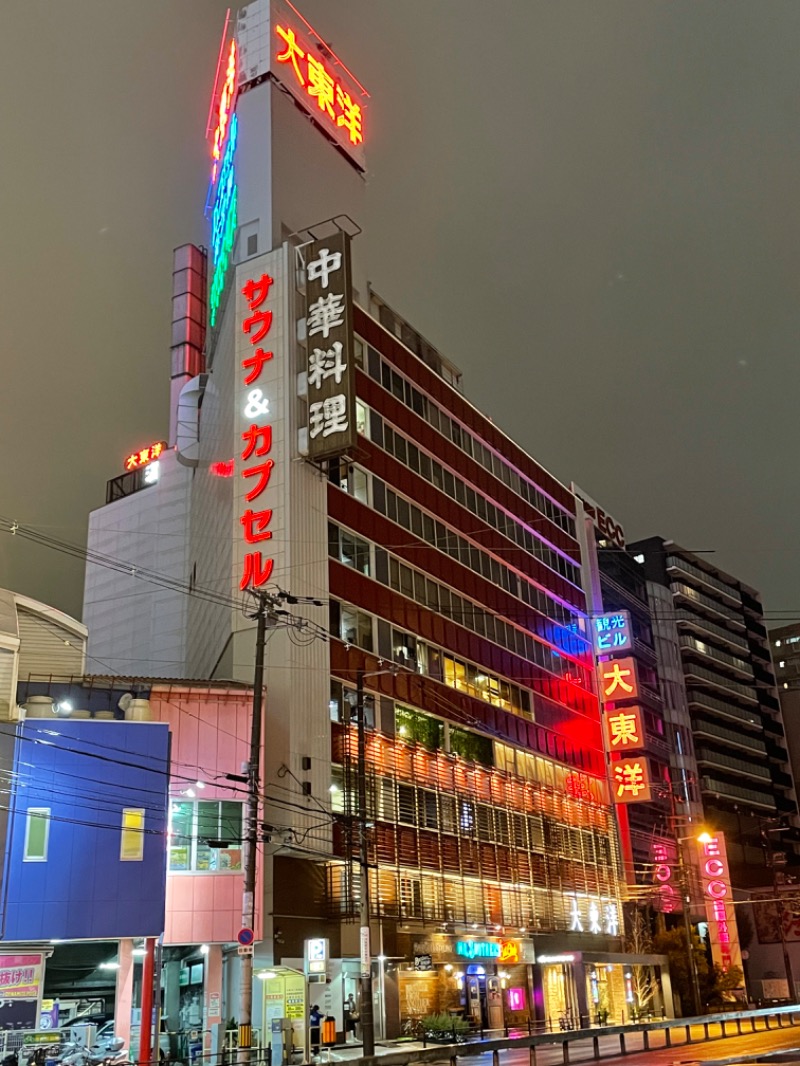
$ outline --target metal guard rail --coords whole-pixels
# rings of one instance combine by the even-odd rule
[[[744,1035],[784,1027],[783,1019],[788,1016],[790,1027],[800,1023],[800,1003],[786,1006],[748,1011],[733,1011],[695,1017],[648,1022],[635,1025],[606,1026],[508,1038],[469,1040],[463,1043],[441,1044],[414,1050],[390,1052],[356,1061],[383,1066],[410,1066],[410,1064],[449,1061],[454,1066],[460,1058],[475,1057],[491,1053],[494,1066],[500,1066],[500,1052],[529,1047],[531,1065],[536,1065],[536,1048],[562,1045],[564,1065],[570,1063],[570,1046],[575,1043],[593,1041],[593,1060],[601,1059],[599,1042],[602,1037],[615,1036],[619,1037],[619,1050],[610,1051],[608,1055],[635,1054],[650,1050],[650,1033],[665,1031],[665,1047],[682,1046],[735,1035]],[[673,1044],[672,1033],[676,1030],[685,1030],[685,1039]],[[628,1047],[629,1037],[641,1035],[640,1047]],[[692,1038],[692,1030],[703,1027],[703,1036],[698,1040]],[[719,1027],[719,1033],[713,1037],[710,1033],[711,1026]],[[762,1018],[765,1024],[760,1029],[756,1024]],[[777,1022],[777,1026],[770,1025],[771,1018]],[[744,1030],[743,1023],[750,1023]]]

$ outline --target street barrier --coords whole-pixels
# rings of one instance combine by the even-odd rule
[[[500,1055],[505,1051],[529,1048],[531,1066],[537,1066],[537,1048],[561,1046],[564,1064],[571,1063],[571,1050],[579,1051],[574,1045],[591,1044],[591,1060],[627,1054],[641,1053],[651,1049],[651,1034],[664,1032],[664,1047],[684,1046],[737,1035],[768,1031],[800,1024],[800,1004],[743,1011],[733,1011],[690,1018],[656,1021],[631,1025],[607,1026],[541,1034],[472,1040],[462,1043],[386,1052],[374,1057],[355,1060],[368,1066],[405,1066],[449,1060],[451,1066],[458,1066],[460,1060],[492,1053],[492,1066],[502,1066]],[[611,1048],[600,1049],[600,1039],[606,1037],[618,1037]]]

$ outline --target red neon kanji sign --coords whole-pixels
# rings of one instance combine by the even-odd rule
[[[127,456],[125,460],[125,471],[132,471],[147,465],[152,462],[158,459],[167,447],[166,442],[160,441],[154,443]]]
[[[308,106],[344,135],[351,146],[359,146],[364,140],[362,105],[353,96],[354,86],[344,85],[334,72],[337,67],[331,69],[300,40],[296,29],[277,24],[275,30],[278,40],[276,46],[275,59],[278,63],[291,68],[293,78],[297,86],[302,89],[306,97]]]
[[[272,425],[266,419],[270,416],[269,400],[259,387],[248,391],[244,414],[254,421],[241,434],[241,476],[249,486],[243,498],[248,505],[239,518],[244,543],[250,548],[272,540],[273,508],[259,504],[259,510],[249,506],[266,492],[275,463],[269,456],[272,451],[273,437]],[[270,332],[273,321],[273,310],[264,307],[273,284],[273,278],[263,273],[260,278],[249,279],[241,290],[251,315],[242,320],[242,332],[247,335],[251,346],[256,347]],[[259,550],[248,550],[244,556],[240,585],[242,591],[248,587],[259,588],[268,582],[274,569],[274,558],[266,557]],[[274,356],[258,347],[253,357],[242,361],[242,382],[247,389],[258,381],[265,365]]]

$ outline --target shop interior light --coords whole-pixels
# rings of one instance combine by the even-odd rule
[[[453,968],[452,964],[446,964],[444,968],[448,973],[452,972]]]

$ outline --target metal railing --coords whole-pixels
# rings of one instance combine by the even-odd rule
[[[529,1049],[531,1066],[536,1066],[538,1048],[561,1047],[564,1065],[570,1063],[572,1050],[585,1052],[584,1048],[575,1049],[575,1045],[591,1045],[592,1060],[651,1051],[651,1035],[664,1032],[663,1044],[654,1044],[652,1049],[662,1047],[684,1046],[732,1036],[764,1032],[800,1024],[800,1004],[779,1007],[712,1014],[706,1016],[641,1023],[634,1025],[612,1025],[594,1028],[529,1035],[492,1037],[491,1033],[500,1030],[486,1031],[483,1039],[470,1037],[466,1042],[387,1052],[373,1058],[356,1060],[362,1062],[378,1063],[382,1066],[410,1066],[417,1063],[430,1063],[448,1060],[452,1066],[458,1066],[458,1060],[491,1054],[493,1066],[501,1066],[500,1054],[510,1050]]]

